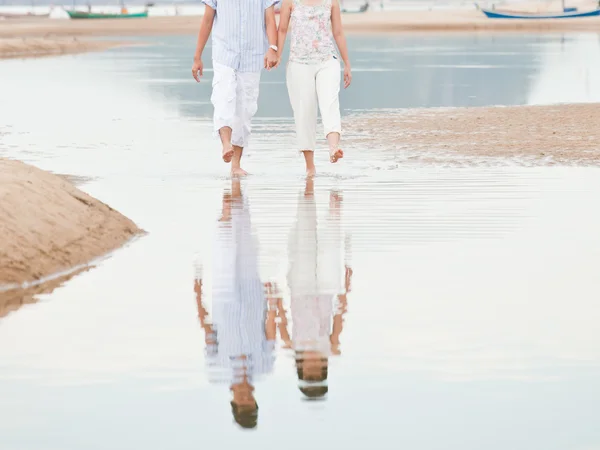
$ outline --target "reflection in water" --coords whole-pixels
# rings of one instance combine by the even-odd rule
[[[275,357],[274,349],[276,336],[276,304],[282,300],[276,298],[276,288],[269,283],[262,284],[258,273],[257,248],[251,230],[249,206],[241,191],[240,181],[234,180],[232,184],[232,192],[223,194],[222,212],[218,221],[213,254],[212,278],[212,321],[204,301],[202,268],[198,266],[194,284],[200,321],[205,334],[206,360],[211,370],[211,381],[221,381],[222,377],[227,376],[233,396],[231,404],[234,419],[242,428],[256,428],[258,418],[258,405],[254,395],[253,383],[257,376],[271,373]]]
[[[292,336],[290,340],[285,321],[281,321],[281,335],[288,348],[292,348],[295,353],[296,365],[300,391],[309,399],[323,398],[328,392],[327,383],[329,356],[340,354],[340,336],[343,326],[343,316],[347,309],[347,295],[350,290],[352,272],[350,264],[349,238],[344,238],[340,220],[342,201],[341,193],[331,191],[328,214],[321,228],[318,224],[313,179],[307,179],[305,189],[298,199],[297,219],[289,238],[289,263],[288,282],[291,295]]]
[[[540,55],[541,59],[539,73],[533,78],[527,98],[527,104],[579,103],[600,101],[600,45],[599,36],[595,33],[570,36],[566,40],[564,36],[560,41],[552,41],[545,44]]]

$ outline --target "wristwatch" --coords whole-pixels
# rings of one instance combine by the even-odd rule
[[[268,47],[276,52],[278,52],[278,47],[275,45],[271,45]]]

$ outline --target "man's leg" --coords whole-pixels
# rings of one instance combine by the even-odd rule
[[[237,176],[243,176],[247,174],[241,167],[241,160],[244,148],[248,145],[251,133],[251,121],[258,108],[258,101],[260,77],[261,72],[239,72],[237,75],[237,99],[234,126],[232,136],[232,141],[234,153],[232,161],[232,175]]]
[[[234,152],[232,146],[232,130],[234,122],[236,105],[236,74],[234,70],[228,67],[213,61],[214,74],[211,101],[214,107],[214,128],[221,140],[222,146],[222,154],[223,160],[227,163],[231,162]]]
[[[238,76],[236,83],[236,105],[233,126],[235,133],[232,133],[232,147],[233,153],[231,163],[231,174],[235,177],[246,176],[248,173],[241,168],[241,162],[243,151],[245,145],[242,132],[243,126],[243,113],[244,103],[243,84]]]

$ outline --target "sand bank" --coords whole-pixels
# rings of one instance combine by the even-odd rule
[[[600,112],[600,104],[582,104],[576,105],[420,109],[351,116],[346,122],[347,142],[353,146],[388,148],[401,151],[405,158],[420,162],[430,162],[471,163],[491,159],[498,163],[516,163],[530,165],[587,165],[600,166],[600,128],[597,123]]]
[[[59,176],[48,173],[20,162],[0,158],[0,300],[14,294],[1,293],[3,286],[28,283],[74,268],[117,248],[140,232],[134,223],[109,207],[79,190]]]
[[[31,57],[54,56],[64,54],[80,53],[91,51],[101,51],[119,45],[119,42],[109,41],[83,41],[73,37],[69,38],[64,37],[60,38],[0,38],[0,58],[18,58]]]
[[[422,11],[402,11],[376,12],[361,14],[346,14],[343,18],[345,29],[348,33],[359,32],[404,32],[427,31],[432,32],[449,31],[462,32],[469,31],[522,32],[526,31],[541,32],[588,31],[598,32],[600,28],[600,18],[589,18],[554,20],[499,20],[487,19],[481,12],[474,10]],[[152,17],[144,19],[88,20],[62,20],[58,19],[34,20],[17,20],[5,21],[0,29],[0,37],[100,36],[110,36],[170,34],[197,34],[201,18],[197,16],[177,16],[175,17]],[[594,9],[594,3],[587,3],[578,6],[581,10]]]

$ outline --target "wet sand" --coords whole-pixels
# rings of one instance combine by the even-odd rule
[[[102,51],[122,44],[114,41],[93,41],[87,40],[83,41],[73,37],[69,38],[63,37],[61,38],[16,38],[0,39],[0,59],[5,58],[16,58],[31,57],[54,56],[64,54],[80,53],[94,51]]]
[[[566,105],[469,108],[443,108],[403,110],[352,116],[347,120],[348,143],[353,146],[379,147],[408,152],[416,160],[423,162],[473,163],[479,161],[492,159],[501,163],[507,162],[531,165],[571,165],[600,166],[600,130],[596,123],[600,109],[600,104]]]
[[[314,181],[314,200],[307,200],[302,161],[295,151],[291,114],[272,105],[285,98],[284,72],[265,73],[251,153],[243,161],[251,175],[240,186],[249,207],[236,226],[249,224],[253,233],[225,233],[233,239],[216,242],[228,197],[235,189],[221,160],[218,140],[211,135],[209,94],[212,71],[197,85],[184,74],[188,70],[190,37],[149,38],[150,46],[84,56],[1,62],[2,76],[12,81],[0,84],[0,156],[18,158],[57,174],[73,174],[86,181],[85,190],[133,219],[151,233],[103,259],[90,270],[0,320],[0,448],[79,450],[83,448],[127,447],[160,450],[172,447],[176,435],[178,450],[196,450],[213,441],[222,447],[269,450],[287,441],[286,450],[300,450],[319,442],[319,448],[356,448],[356,442],[373,442],[376,447],[478,450],[484,441],[490,450],[596,448],[600,443],[595,417],[600,413],[600,287],[595,272],[600,261],[600,213],[590,200],[600,195],[598,169],[580,167],[516,167],[497,157],[496,163],[474,167],[404,164],[397,161],[410,153],[363,140],[339,164],[329,164],[323,140],[316,155],[318,175]],[[293,352],[284,348],[280,332],[273,354],[273,372],[256,378],[254,396],[259,408],[257,428],[249,433],[238,429],[233,417],[229,373],[215,375],[213,348],[199,322],[194,261],[202,260],[210,318],[220,317],[210,297],[227,277],[258,273],[262,282],[275,282],[284,294],[284,308],[293,334],[295,308],[291,309],[290,263],[296,259],[289,246],[301,232],[307,249],[317,249],[342,272],[341,261],[354,271],[339,340],[341,355],[331,356],[325,400],[318,402],[304,400]],[[353,89],[343,92],[345,112],[377,108],[364,118],[377,114],[387,120],[386,107],[460,106],[465,98],[514,104],[526,102],[533,90],[536,101],[548,101],[547,92],[564,86],[566,101],[589,98],[597,92],[596,71],[590,70],[590,97],[578,97],[570,88],[582,80],[567,75],[556,78],[562,64],[588,70],[600,53],[560,35],[542,38],[443,36],[422,41],[359,36]],[[256,262],[243,266],[236,257],[252,237],[256,243]],[[228,329],[253,330],[264,314],[253,314]],[[373,53],[404,46],[419,57]],[[500,69],[449,69],[445,65],[500,65]],[[294,272],[310,281],[318,273],[310,264]],[[35,109],[22,102],[22,91],[39,100]],[[527,119],[546,120],[547,106]],[[27,295],[12,301],[10,308],[32,301]],[[415,121],[440,110],[418,110]],[[408,96],[411,90],[422,89],[428,96]],[[491,85],[500,95],[486,98]],[[440,127],[452,124],[439,116]],[[545,55],[560,53],[549,63]],[[397,94],[389,103],[380,98]],[[228,345],[225,329],[220,342]]]
[[[9,286],[17,286],[36,281],[87,263],[122,245],[141,231],[134,223],[109,207],[79,190],[60,177],[17,161],[0,159],[0,175],[2,179],[0,186],[0,233],[4,247],[0,253],[0,292]],[[6,308],[2,303],[0,309]]]

